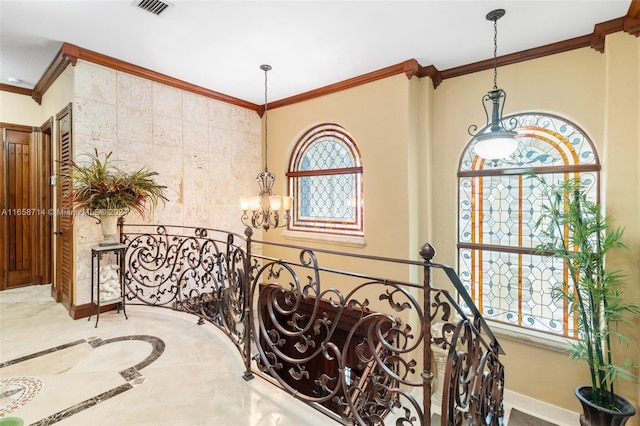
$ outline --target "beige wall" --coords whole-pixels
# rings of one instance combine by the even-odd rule
[[[418,247],[408,247],[407,236],[416,232],[407,209],[410,187],[411,149],[415,150],[415,135],[413,129],[415,122],[411,91],[416,89],[403,74],[326,96],[269,111],[269,169],[277,174],[276,184],[280,193],[286,193],[286,171],[290,152],[298,138],[309,128],[322,123],[336,123],[349,131],[360,149],[364,168],[363,181],[364,193],[366,246],[358,252],[404,258],[416,258]],[[280,230],[267,232],[265,239],[283,241]],[[327,246],[320,242],[315,246]]]
[[[10,92],[0,91],[0,121],[7,123],[33,126],[36,127],[41,125],[72,101],[73,91],[73,67],[68,67],[65,70],[44,95],[40,105],[29,96],[12,93]]]
[[[42,122],[38,121],[40,116],[40,107],[31,97],[10,92],[0,91],[0,121],[6,123],[33,126],[38,126],[42,124]]]
[[[603,175],[605,184],[604,199],[606,211],[615,225],[625,228],[625,237],[629,250],[609,259],[613,267],[621,269],[626,276],[628,285],[625,289],[625,296],[640,303],[640,213],[640,58],[640,39],[621,33],[616,33],[607,37],[605,55],[606,59],[605,68],[606,81],[605,90],[605,118],[604,145],[602,161],[606,164]],[[638,361],[640,350],[640,322],[637,317],[632,324],[623,330],[636,338],[628,347],[622,346],[619,352]],[[631,385],[627,382],[620,386],[621,392],[629,398],[635,395],[636,406],[640,406],[640,387]],[[636,417],[633,424],[640,424],[640,419]]]
[[[328,122],[339,124],[351,132],[362,151],[364,170],[365,204],[365,248],[348,248],[354,252],[396,257],[417,258],[417,250],[422,243],[431,242],[437,250],[436,262],[456,265],[457,201],[457,169],[461,154],[470,139],[467,130],[471,123],[483,127],[485,119],[480,98],[492,87],[494,71],[490,70],[443,81],[434,91],[428,78],[408,80],[403,74],[341,92],[269,111],[269,167],[277,173],[280,192],[286,192],[284,175],[291,148],[300,134],[312,125]],[[543,112],[561,116],[581,127],[593,140],[603,163],[602,191],[608,213],[616,223],[627,228],[627,241],[631,250],[612,263],[624,270],[632,284],[639,281],[638,264],[640,257],[640,201],[638,193],[640,155],[639,58],[640,40],[624,32],[608,36],[605,54],[586,48],[499,68],[498,83],[508,94],[505,112],[509,114],[528,111]],[[576,412],[581,410],[573,392],[575,386],[589,383],[587,364],[570,361],[564,352],[536,347],[503,338],[508,389]],[[625,383],[618,387],[619,393],[638,404],[637,386]],[[637,340],[627,348],[618,349],[619,355],[628,355],[637,361],[640,347]],[[626,292],[628,300],[640,300],[637,285],[633,285]],[[268,232],[266,238],[276,241],[286,241],[278,230]],[[358,267],[357,262],[352,262],[340,268]],[[630,334],[637,335],[637,319]],[[320,248],[323,243],[306,243]]]
[[[73,101],[74,89],[74,76],[75,68],[69,65],[60,76],[56,80],[42,97],[40,114],[43,122],[53,116],[53,117],[70,103]]]

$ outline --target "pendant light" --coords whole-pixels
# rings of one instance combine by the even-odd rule
[[[290,212],[292,205],[293,198],[288,196],[280,196],[275,194],[273,190],[273,186],[275,182],[275,175],[268,170],[268,141],[267,112],[268,108],[267,89],[268,88],[267,73],[273,68],[269,65],[261,65],[260,69],[264,71],[265,102],[264,107],[264,171],[258,174],[256,178],[259,188],[258,193],[254,196],[241,198],[241,208],[243,212],[241,219],[242,223],[249,228],[269,230],[269,229],[287,226],[290,220]],[[284,210],[284,215],[281,216],[280,210]]]
[[[475,152],[478,156],[488,160],[496,160],[508,157],[516,151],[518,144],[516,139],[517,133],[511,129],[505,129],[502,125],[502,116],[507,93],[497,87],[497,21],[506,14],[504,9],[498,9],[490,12],[486,15],[486,19],[494,22],[494,84],[493,89],[483,96],[482,101],[485,112],[487,122],[484,133],[476,134],[471,132],[476,130],[477,126],[473,125],[469,127],[468,132],[475,138]],[[487,104],[489,104],[491,109],[491,114],[489,114]]]

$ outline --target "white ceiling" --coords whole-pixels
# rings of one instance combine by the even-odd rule
[[[8,77],[22,79],[21,87],[33,88],[58,51],[63,41],[212,90],[258,104],[264,103],[264,75],[259,66],[264,63],[272,65],[273,70],[269,72],[269,101],[274,101],[348,79],[414,58],[423,66],[434,65],[439,71],[489,58],[493,55],[493,22],[485,20],[485,15],[493,9],[504,8],[507,14],[498,21],[498,56],[592,33],[595,24],[625,16],[632,0],[583,0],[549,1],[533,0],[471,1],[449,0],[379,1],[242,1],[206,1],[172,0],[174,6],[159,17],[133,7],[133,0],[92,1],[16,1],[0,0],[0,83],[9,84]]]

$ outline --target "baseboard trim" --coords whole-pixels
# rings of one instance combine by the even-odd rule
[[[72,305],[69,311],[71,318],[75,320],[88,317],[91,315],[95,315],[97,312],[96,308],[89,303],[88,304],[78,305]],[[100,313],[116,310],[118,304],[108,304],[100,307]]]
[[[516,392],[505,389],[504,394],[504,400],[505,410],[508,414],[511,408],[515,408],[521,411],[547,421],[563,426],[573,426],[579,423],[579,413],[574,412],[530,397]],[[508,425],[508,415],[504,423]]]

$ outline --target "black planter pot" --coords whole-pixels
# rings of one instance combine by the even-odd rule
[[[592,387],[588,386],[575,387],[575,394],[582,405],[584,413],[580,415],[580,422],[581,426],[622,426],[632,417],[637,413],[632,404],[625,399],[617,395],[614,395],[616,410],[610,410],[596,405],[591,402],[592,398]]]

